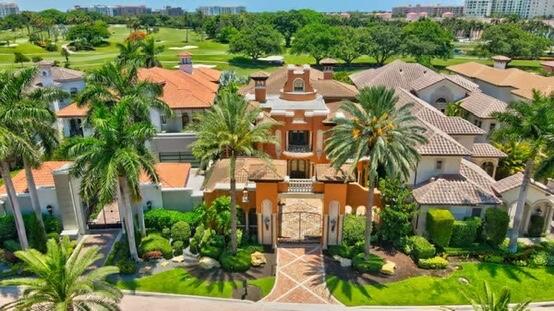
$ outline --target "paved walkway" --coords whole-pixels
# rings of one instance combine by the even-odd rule
[[[102,256],[102,258],[95,262],[94,266],[99,267],[103,266],[109,254],[118,238],[121,233],[121,229],[111,229],[107,230],[99,230],[94,233],[88,234],[83,237],[82,243],[84,248],[95,246],[100,248],[100,253]]]
[[[316,246],[299,246],[291,247],[281,246],[277,248],[277,271],[276,282],[271,293],[263,299],[263,302],[290,303],[317,304],[339,304],[330,293],[326,286],[322,255],[320,245]]]

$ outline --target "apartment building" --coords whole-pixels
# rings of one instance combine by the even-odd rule
[[[515,15],[529,19],[537,17],[550,17],[554,16],[554,1],[550,0],[466,0],[465,2],[464,9],[465,15],[469,17],[490,17],[510,15]]]
[[[245,12],[246,12],[246,7],[242,6],[202,6],[197,9],[197,11],[201,12],[204,16],[213,16],[229,14],[239,14]]]
[[[393,7],[392,12],[393,16],[404,17],[411,13],[415,13],[419,15],[422,13],[429,17],[443,17],[446,15],[452,17],[459,17],[464,15],[464,6],[454,6],[432,5],[422,5],[418,4],[414,6],[412,5]]]
[[[19,14],[19,8],[17,4],[18,3],[12,3],[2,2],[4,3],[0,3],[0,18],[3,18],[9,15],[14,14]]]

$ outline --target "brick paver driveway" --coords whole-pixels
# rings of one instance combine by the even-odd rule
[[[311,246],[279,246],[277,249],[277,274],[275,286],[270,294],[262,300],[265,302],[319,304],[339,304],[326,288],[323,260],[320,246]]]

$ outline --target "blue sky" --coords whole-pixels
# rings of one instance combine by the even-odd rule
[[[150,7],[156,8],[160,8],[166,5],[179,6],[191,11],[202,5],[245,5],[249,11],[267,11],[282,10],[304,8],[310,8],[322,11],[353,11],[358,10],[362,11],[385,10],[390,10],[393,6],[400,5],[422,3],[463,4],[463,0],[437,0],[433,1],[393,0],[271,0],[164,0],[58,0],[50,1],[46,0],[14,0],[22,10],[39,10],[52,7],[63,10],[70,8],[76,5],[107,4],[144,4]]]

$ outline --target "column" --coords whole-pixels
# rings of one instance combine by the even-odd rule
[[[328,242],[329,238],[329,231],[328,229],[329,217],[326,213],[324,216],[323,214],[323,234],[321,243],[322,245],[322,249],[327,249]]]

